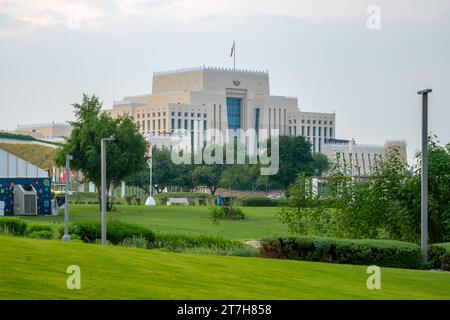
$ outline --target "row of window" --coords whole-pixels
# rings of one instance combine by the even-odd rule
[[[307,121],[306,119],[306,124],[311,124],[311,121],[314,126],[316,123],[320,125],[322,124],[322,120],[312,120],[312,121],[308,119]],[[331,127],[333,125],[333,121],[331,119],[330,121],[324,120],[323,123],[324,125],[328,125],[328,123]],[[305,124],[305,119],[302,119],[301,122],[303,124]]]
[[[198,128],[202,127],[201,126],[201,120],[197,120],[197,127],[195,127],[195,120],[191,119],[190,122],[190,127],[187,125],[189,124],[188,119],[179,119],[171,118],[171,129],[172,133],[173,131],[178,129],[189,130],[194,131],[194,130],[198,131]],[[207,131],[207,120],[203,120],[203,131]]]

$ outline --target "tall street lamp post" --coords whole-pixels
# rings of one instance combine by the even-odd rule
[[[428,147],[427,149],[428,143],[428,93],[432,93],[432,89],[425,89],[417,92],[420,95],[422,95],[422,162],[421,173],[422,177],[421,182],[421,250],[426,262],[428,253]]]
[[[107,217],[106,213],[107,209],[107,188],[106,165],[106,142],[115,140],[114,136],[109,138],[102,138],[101,141],[101,197],[101,208],[102,212],[101,225],[101,229],[102,238],[101,243],[105,246],[107,242],[106,231]]]
[[[69,203],[68,199],[69,195],[70,172],[70,161],[74,159],[72,155],[66,155],[66,176],[65,197],[65,224],[64,235],[62,239],[62,240],[66,242],[70,240],[69,231]]]

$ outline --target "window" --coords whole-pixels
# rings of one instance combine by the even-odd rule
[[[150,117],[150,113],[147,113],[147,117]]]
[[[163,122],[163,129],[165,132],[166,128],[166,120],[164,117]]]
[[[322,122],[320,119],[318,122],[319,126]]]
[[[303,120],[302,118],[301,123],[304,124],[305,122],[304,118]]]
[[[181,129],[181,119],[178,119],[178,123],[177,121],[178,125],[177,129]]]
[[[313,124],[316,124],[316,120],[313,120]]]
[[[301,131],[301,135],[304,136],[305,134],[305,126],[302,126]]]
[[[181,112],[178,112],[178,117],[181,117]]]
[[[319,127],[318,130],[318,134],[320,138],[321,135],[321,129],[323,128]]]
[[[331,139],[333,136],[333,128],[329,128],[329,135]]]
[[[236,98],[228,97],[226,98],[227,104],[227,109],[228,125],[228,129],[237,129],[241,127],[241,98]]]
[[[310,134],[310,128],[308,125],[307,130],[307,135],[309,138]]]
[[[184,121],[184,129],[186,129],[187,131],[188,127],[188,121],[186,118]]]
[[[294,136],[297,136],[297,128],[298,127],[294,126]]]
[[[194,129],[194,120],[191,120],[191,128],[190,128],[192,132]]]
[[[207,119],[207,114],[206,113],[203,115],[205,119],[206,117]]]
[[[173,118],[171,118],[171,127],[172,133],[175,128],[175,119]]]
[[[327,120],[325,120],[324,123],[324,125],[327,125]]]
[[[333,125],[333,121],[330,121],[329,124],[332,125]]]
[[[150,129],[150,120],[147,120],[147,131],[151,130]]]
[[[188,113],[186,111],[184,114],[184,117],[188,117]]]
[[[203,131],[206,131],[207,129],[207,120],[204,120],[203,123]]]
[[[171,115],[174,116],[175,116],[175,112],[171,112]]]
[[[316,127],[313,127],[313,135],[315,138],[316,134]]]
[[[191,117],[194,117],[194,113],[191,113]]]
[[[327,137],[327,129],[328,128],[324,127],[324,137]]]
[[[200,118],[201,116],[201,114],[199,113],[197,113],[197,118]]]
[[[140,118],[140,114],[137,114],[137,118],[139,119]]]
[[[292,126],[289,126],[289,135],[292,135]]]
[[[307,124],[310,124],[310,120],[307,120]]]

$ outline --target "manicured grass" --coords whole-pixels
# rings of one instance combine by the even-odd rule
[[[288,232],[287,227],[279,222],[276,215],[279,209],[274,207],[268,208],[244,207],[242,208],[245,214],[245,220],[235,221],[221,221],[219,225],[215,225],[210,218],[207,206],[157,206],[153,207],[121,205],[116,205],[116,211],[108,213],[108,219],[114,219],[140,225],[155,231],[159,231],[189,234],[197,234],[219,236],[230,239],[241,240],[257,240],[269,236]],[[80,221],[95,220],[100,221],[101,216],[98,205],[70,205],[70,221]],[[64,216],[50,217],[39,217],[22,217],[31,223],[48,223],[58,225],[64,224]]]
[[[0,299],[450,299],[450,273],[382,268],[381,290],[368,290],[366,286],[367,275],[365,266],[359,266],[252,258],[181,254],[142,249],[95,245],[81,243],[6,237],[0,235]],[[81,290],[70,290],[66,288],[67,277],[66,270],[69,265],[78,265],[81,270]]]

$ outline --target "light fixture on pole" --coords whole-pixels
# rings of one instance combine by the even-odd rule
[[[149,177],[150,175],[149,182],[149,196],[146,201],[145,204],[147,206],[154,206],[157,204],[156,203],[152,195],[152,150],[153,146],[152,145],[150,135],[148,138],[148,143],[147,148],[148,146],[147,157],[147,164],[149,168]]]
[[[426,261],[428,257],[428,93],[432,93],[432,89],[425,89],[417,92],[419,93],[417,94],[422,95],[422,160],[421,173],[422,177],[421,182],[421,250],[425,260]]]
[[[107,218],[106,214],[107,198],[107,188],[106,165],[106,142],[116,140],[113,136],[109,138],[102,138],[101,141],[101,197],[101,208],[102,212],[101,223],[101,229],[102,238],[101,242],[104,246],[107,242],[106,235],[106,230]]]
[[[65,200],[65,222],[64,235],[61,240],[66,241],[66,242],[70,240],[69,231],[69,202],[68,200],[69,194],[70,172],[70,161],[73,160],[73,156],[68,154],[66,156],[66,173]]]

